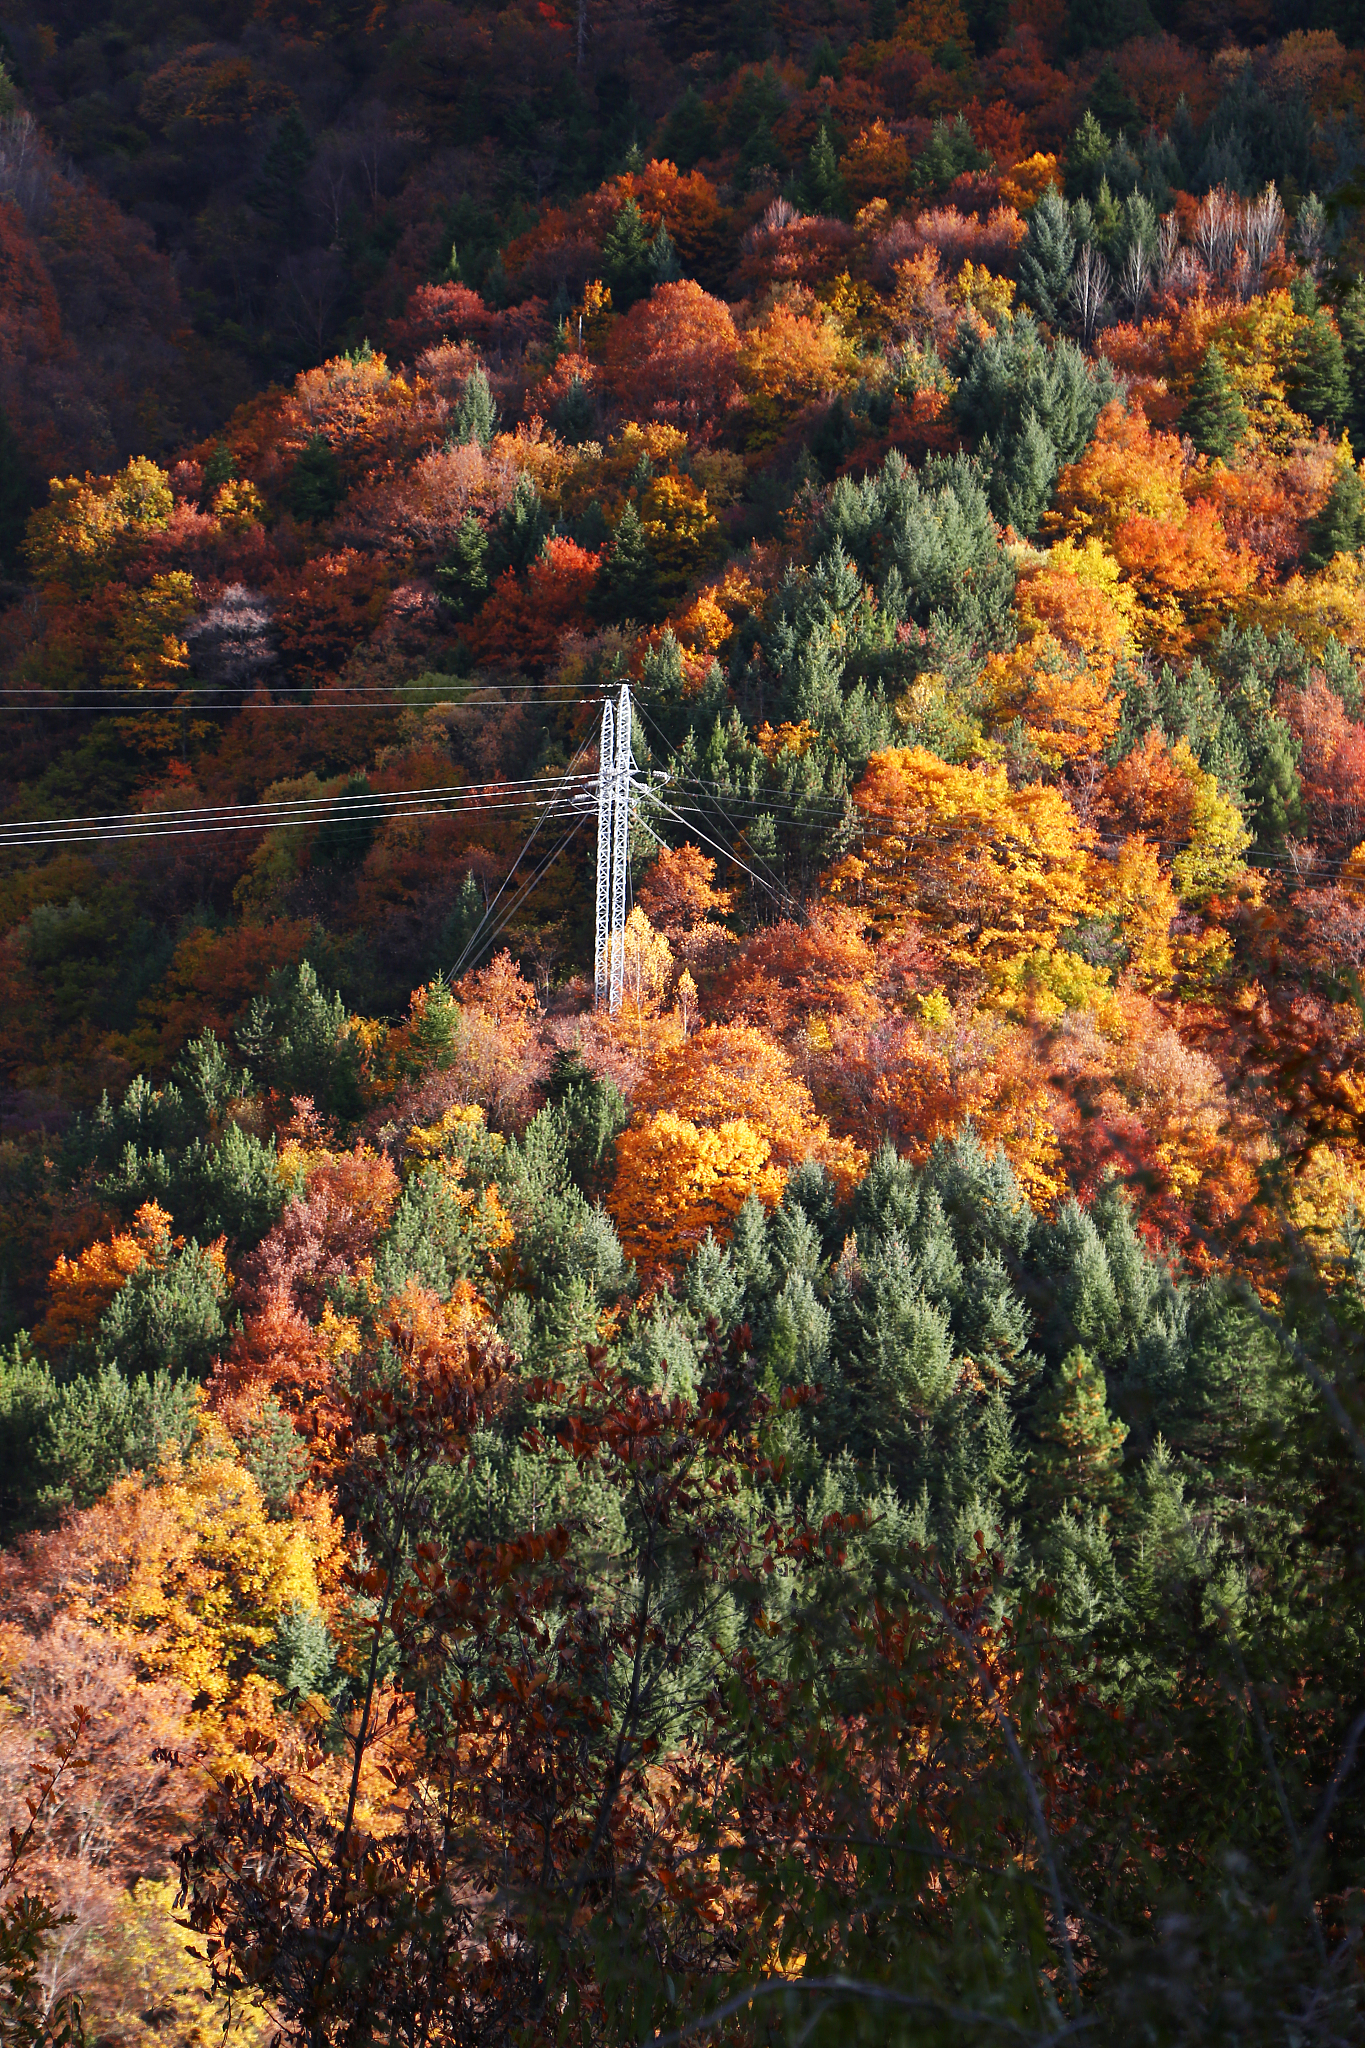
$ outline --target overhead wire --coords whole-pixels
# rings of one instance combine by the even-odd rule
[[[578,784],[585,779],[595,782],[596,776],[584,778],[574,774],[577,764],[589,750],[591,740],[585,740],[568,763],[554,795],[538,817],[528,837],[491,902],[487,906],[483,917],[451,972],[451,979],[457,978],[489,920],[501,897],[554,807],[560,795],[571,783]]]
[[[782,907],[793,900],[785,891],[781,891],[753,869],[735,852],[696,827],[655,794],[653,799],[666,814],[674,818],[688,831],[696,830],[697,836],[726,860],[738,866]]]
[[[110,840],[199,836],[225,831],[287,829],[349,817],[383,819],[522,809],[551,790],[543,776],[515,781],[471,785],[451,784],[395,791],[361,792],[249,805],[198,806],[157,811],[12,821],[0,825],[0,853],[9,847],[86,843]],[[563,793],[563,779],[553,786],[555,796]]]
[[[436,690],[399,695],[388,685],[383,692],[348,689],[321,697],[313,690],[276,690],[263,699],[257,692],[236,692],[208,687],[161,692],[142,690],[119,693],[83,686],[71,691],[48,691],[18,687],[5,690],[0,709],[15,710],[67,709],[121,713],[135,710],[171,716],[210,711],[302,711],[315,708],[329,713],[338,709],[498,708],[521,703],[566,706],[601,703],[605,692],[585,693],[579,685],[565,691],[553,686],[519,685],[511,695],[492,685],[478,686],[478,694]]]
[[[467,964],[472,963],[481,953],[490,951],[507,929],[511,921],[550,869],[571,844],[586,822],[589,814],[583,811],[574,820],[569,830],[542,860],[530,876],[525,878],[501,917],[489,931],[478,928],[448,977],[451,982],[457,980]]]
[[[230,831],[285,829],[347,816],[392,819],[520,809],[547,791],[544,776],[472,784],[456,783],[399,790],[301,797],[247,805],[208,805],[129,813],[85,814],[14,820],[0,824],[0,851],[96,843],[100,841],[210,835]],[[688,775],[670,783],[680,800],[669,812],[684,828],[703,834],[697,816],[716,813],[740,835],[738,816],[774,815],[787,831],[824,834],[854,814],[863,823],[906,828],[905,814],[884,806],[852,805],[850,799],[770,789],[750,794],[712,778]],[[1291,855],[1253,847],[1242,856],[1245,864],[1263,872],[1305,876],[1313,865]],[[937,847],[968,840],[979,844],[983,835],[974,827],[941,824],[909,835]],[[748,849],[768,872],[769,892],[795,900],[768,863]],[[642,705],[639,715],[666,747],[669,743]],[[707,843],[729,860],[739,857],[710,837]],[[555,789],[554,800],[562,796],[572,774],[572,765]],[[585,790],[596,778],[588,773],[576,779]],[[580,696],[573,701],[586,704],[599,699]],[[516,700],[496,698],[493,706]],[[764,878],[747,868],[757,882]]]
[[[736,861],[762,886],[766,887],[769,893],[780,903],[784,896],[789,906],[795,907],[795,900],[780,879],[760,854],[756,856],[768,870],[770,880],[766,883],[734,853],[733,848],[724,856],[729,860]],[[651,728],[660,740],[667,746],[668,744],[666,737],[655,722],[641,704],[640,714],[644,723]],[[670,812],[679,822],[684,823],[686,830],[686,821],[682,819],[676,811]],[[708,839],[708,843],[716,847],[716,842]],[[733,820],[726,817],[726,822],[733,825]],[[716,803],[715,808],[720,809],[720,805]],[[655,801],[662,801],[656,796]],[[722,817],[726,815],[722,809]],[[721,850],[717,845],[717,851]]]

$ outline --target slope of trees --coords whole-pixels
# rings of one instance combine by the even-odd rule
[[[43,26],[0,4],[0,639],[6,684],[0,925],[0,1785],[17,1828],[0,1875],[0,2008],[23,2040],[199,2043],[211,2024],[303,2044],[640,2039],[1342,2041],[1359,2033],[1365,880],[1365,354],[1358,23],[1321,5],[1283,32],[1186,9],[867,7],[220,10],[221,20],[59,6]],[[593,1006],[594,783],[602,702],[630,682],[637,770],[620,1013]]]

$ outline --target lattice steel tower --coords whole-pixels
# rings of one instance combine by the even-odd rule
[[[619,1012],[623,990],[629,820],[632,774],[631,741],[632,719],[628,685],[621,687],[614,717],[610,703],[604,704],[599,763],[595,970],[595,999],[599,1006],[606,1001],[612,1014]]]

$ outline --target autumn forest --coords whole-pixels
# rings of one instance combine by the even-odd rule
[[[52,0],[0,0],[0,2041],[4,2048],[497,2048],[546,2043],[1335,2048],[1365,2036],[1365,23],[1349,0]],[[603,711],[628,690],[615,997],[596,949]]]

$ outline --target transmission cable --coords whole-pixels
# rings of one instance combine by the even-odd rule
[[[472,935],[451,973],[452,980],[458,977],[473,947],[482,934],[498,902],[560,796],[572,779],[576,784],[586,780],[595,782],[597,777],[574,776],[575,766],[589,750],[592,741],[584,740],[568,764],[552,798],[537,818],[536,822],[493,899],[488,905],[478,927]]]
[[[507,929],[513,917],[529,898],[538,884],[572,843],[587,821],[588,813],[581,813],[555,847],[547,854],[529,877],[524,878],[511,902],[495,925],[477,941],[472,954],[468,946],[446,979],[451,982],[457,981],[468,959],[477,959],[482,952],[490,952]]]

